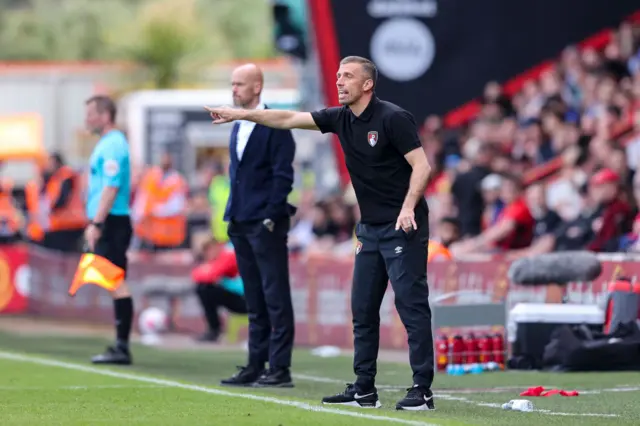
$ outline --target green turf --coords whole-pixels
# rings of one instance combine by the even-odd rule
[[[310,411],[276,404],[169,387],[153,387],[148,383],[53,367],[0,359],[0,411],[3,425],[103,424],[126,425],[190,424],[237,425],[374,425],[382,422],[322,412]],[[537,408],[567,415],[507,412],[487,405],[500,404],[518,397],[519,391],[529,386],[542,385],[566,389],[593,390],[640,386],[640,373],[559,374],[528,372],[488,373],[473,376],[451,377],[441,374],[436,377],[435,386],[437,411],[426,413],[406,413],[393,410],[396,400],[403,396],[403,387],[410,383],[410,371],[407,365],[380,362],[378,377],[381,398],[384,408],[380,410],[345,410],[441,425],[607,425],[640,425],[640,391],[605,391],[573,397],[530,398]],[[217,389],[219,380],[233,373],[236,366],[244,362],[246,354],[217,351],[211,345],[202,350],[180,351],[166,351],[140,346],[134,346],[135,365],[130,367],[110,367],[108,370],[165,379]],[[299,349],[294,356],[294,373],[322,378],[336,383],[325,383],[297,377],[295,389],[269,389],[231,390],[287,400],[301,401],[316,405],[322,396],[342,390],[342,383],[352,379],[351,362],[347,357],[319,358]],[[26,354],[89,366],[87,357],[102,349],[107,342],[96,339],[43,336],[22,336],[0,333],[0,351]],[[575,414],[616,414],[616,418],[579,416]],[[509,387],[497,393],[485,390],[497,387]]]

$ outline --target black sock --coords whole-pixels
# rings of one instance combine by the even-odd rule
[[[129,339],[132,325],[133,315],[133,302],[131,297],[125,297],[127,298],[115,299],[114,302],[114,307],[116,326],[116,334],[118,347],[125,350],[128,350]]]

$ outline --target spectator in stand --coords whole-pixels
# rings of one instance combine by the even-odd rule
[[[564,121],[565,115],[562,111],[548,109],[543,112],[541,117],[542,121],[542,126],[546,139],[544,143],[547,148],[547,153],[548,157],[543,161],[547,161],[555,157],[557,153],[562,152],[568,145],[570,143],[567,137],[566,126]]]
[[[604,56],[603,71],[614,78],[617,82],[630,75],[627,63],[623,57],[621,49],[618,43],[613,42],[608,44],[604,52]]]
[[[301,194],[300,200],[296,214],[292,219],[292,227],[288,239],[289,251],[292,253],[300,253],[307,249],[310,244],[314,241],[314,235],[313,231],[314,223],[314,192],[309,190],[303,190]]]
[[[582,66],[580,53],[576,47],[570,46],[564,50],[561,57],[559,66],[564,73],[564,83],[562,91],[562,98],[570,109],[575,111],[579,109],[581,105],[583,95],[580,86],[585,74],[584,66]]]
[[[187,202],[187,242],[190,249],[193,243],[193,236],[204,233],[211,235],[211,210],[208,197],[208,192],[206,187],[193,186],[189,192]]]
[[[594,238],[588,245],[587,249],[598,252],[606,252],[615,251],[618,247],[619,238],[630,230],[631,209],[628,203],[621,198],[620,189],[620,179],[618,175],[610,169],[603,169],[590,178],[590,183],[594,199],[598,206],[599,217],[593,222]]]
[[[354,252],[356,243],[355,236],[355,221],[351,210],[341,198],[335,198],[329,205],[329,212],[330,220],[335,230],[335,234],[334,239],[335,243],[331,251],[337,255],[350,255]]]
[[[542,164],[554,158],[555,154],[550,142],[544,140],[544,135],[542,129],[541,121],[537,118],[527,119],[521,126],[519,142],[515,148],[517,155],[523,160],[532,165],[537,165]]]
[[[510,116],[514,114],[514,110],[511,101],[504,93],[501,86],[496,81],[492,81],[487,83],[485,87],[482,102],[484,106],[493,104],[499,106],[501,110],[502,116]]]
[[[605,166],[619,176],[621,197],[626,202],[631,203],[633,199],[632,186],[633,177],[627,165],[626,154],[624,149],[618,145],[615,145],[605,164]]]
[[[635,173],[632,178],[631,191],[630,203],[633,207],[634,215],[640,214],[640,173]]]
[[[451,191],[451,185],[455,180],[457,176],[459,169],[460,164],[462,159],[458,154],[450,154],[445,157],[444,162],[444,178],[442,183],[442,187],[447,193]]]
[[[630,170],[635,173],[640,165],[640,77],[637,78],[637,83],[634,83],[634,88],[637,88],[637,92],[638,102],[635,110],[633,113],[633,123],[635,134],[626,146],[626,154],[627,164]],[[640,72],[636,75],[640,76]]]
[[[534,240],[543,236],[554,232],[562,222],[562,220],[558,214],[553,210],[549,209],[545,197],[545,185],[541,183],[535,183],[527,188],[525,195],[526,201],[530,211],[535,221],[533,236]]]
[[[519,100],[520,107],[518,109],[518,116],[521,122],[524,122],[531,119],[537,119],[539,116],[545,101],[544,95],[543,95],[537,82],[533,80],[529,80],[524,85],[522,92],[522,96]]]
[[[13,194],[13,183],[10,179],[0,176],[0,245],[16,243],[21,240],[20,230],[23,225],[24,219],[20,211],[16,206]],[[2,167],[1,162],[0,167]]]
[[[504,203],[500,198],[500,189],[502,185],[502,179],[500,175],[496,174],[490,174],[483,179],[481,183],[481,189],[485,207],[482,220],[482,228],[483,230],[488,228],[496,223],[504,207]]]
[[[459,241],[460,237],[460,226],[458,220],[454,217],[445,217],[441,219],[435,231],[435,238],[429,239],[437,242],[446,248]]]
[[[327,208],[329,216],[330,227],[333,231],[333,236],[336,243],[341,243],[352,239],[355,227],[355,223],[348,209],[339,198],[329,201]]]
[[[307,246],[307,250],[313,252],[329,252],[335,244],[335,234],[337,233],[333,225],[330,220],[326,205],[324,202],[317,202],[313,208],[312,219],[312,228],[313,240]]]
[[[520,164],[514,161],[507,153],[501,152],[497,152],[494,157],[491,163],[491,169],[494,173],[499,174],[506,174],[514,172],[514,168]]]
[[[593,175],[589,182],[588,186],[584,186],[581,192],[583,196],[582,208],[578,217],[573,220],[564,222],[558,227],[553,235],[549,234],[537,239],[533,246],[520,255],[527,255],[539,254],[552,251],[587,250],[598,252],[608,252],[615,251],[619,248],[621,239],[630,229],[631,210],[628,204],[619,198],[619,177],[609,169],[604,169]]]
[[[503,175],[500,198],[505,202],[506,206],[499,217],[496,223],[485,230],[478,236],[462,242],[451,248],[454,254],[460,255],[483,251],[505,251],[527,247],[531,242],[533,237],[534,219],[522,194],[522,185],[519,179],[512,175]]]
[[[623,236],[620,241],[619,250],[625,252],[632,252],[636,253],[640,252],[640,214],[635,217],[631,231]]]
[[[460,221],[461,233],[463,237],[472,237],[478,235],[481,231],[482,216],[484,209],[484,204],[480,187],[480,183],[485,177],[491,173],[490,166],[495,150],[488,144],[479,142],[479,146],[475,149],[469,150],[467,158],[471,163],[471,167],[468,171],[458,174],[451,188],[453,199],[458,208],[458,220]]]
[[[558,69],[555,65],[543,73],[540,78],[540,89],[544,99],[545,109],[552,103],[555,102],[562,104],[562,79]]]
[[[576,218],[580,214],[583,198],[580,194],[580,188],[587,182],[587,175],[582,171],[580,167],[586,158],[584,154],[578,146],[574,145],[567,148],[562,154],[563,166],[560,170],[557,177],[547,184],[546,189],[546,195],[547,205],[561,217],[563,221],[570,221]]]
[[[136,200],[132,208],[132,215],[134,234],[134,245],[141,249],[153,252],[173,250],[183,248],[187,238],[188,184],[183,174],[174,167],[173,158],[169,152],[164,152],[157,166],[149,168],[144,174],[136,192]]]
[[[541,183],[537,183],[528,187],[525,193],[527,205],[535,221],[532,245],[525,248],[509,251],[508,258],[512,260],[527,256],[531,254],[531,247],[535,247],[542,242],[543,246],[549,237],[553,238],[556,231],[562,223],[562,220],[558,214],[552,210],[548,208],[545,196],[545,186]]]
[[[585,248],[601,251],[611,250],[628,228],[628,203],[640,190],[630,185],[640,162],[640,137],[633,138],[624,153],[624,141],[619,135],[633,122],[636,132],[640,133],[640,47],[639,32],[629,24],[623,24],[602,53],[592,49],[579,50],[572,46],[564,50],[558,64],[544,72],[539,79],[526,82],[522,90],[514,95],[510,103],[518,122],[516,128],[505,105],[506,101],[499,86],[491,81],[485,88],[481,111],[471,129],[471,135],[460,138],[463,157],[460,164],[472,159],[474,138],[500,147],[487,167],[490,173],[518,173],[531,166],[546,164],[560,156],[562,169],[548,177],[548,184],[533,187],[527,194],[528,213],[536,219],[534,247],[559,250]],[[480,244],[478,240],[495,234],[499,222],[485,231],[481,238],[455,245],[458,253],[468,253],[489,247],[486,243]],[[469,209],[456,191],[457,187],[454,182],[452,193],[464,233]],[[553,222],[563,221],[554,234],[544,218],[546,214],[554,216]],[[590,175],[595,175],[589,184],[585,186]],[[460,173],[458,181],[466,174]]]
[[[549,233],[539,236],[530,247],[510,253],[509,257],[513,259],[523,257],[542,254],[554,251],[584,250],[588,243],[594,238],[593,223],[598,216],[597,204],[589,191],[587,185],[583,185],[580,189],[581,201],[582,208],[579,213],[574,219],[562,222],[553,233]]]

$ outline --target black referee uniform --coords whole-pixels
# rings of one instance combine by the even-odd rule
[[[329,108],[313,112],[312,117],[322,133],[336,133],[339,137],[361,212],[361,221],[356,228],[357,243],[351,302],[354,334],[354,369],[357,379],[354,385],[349,385],[344,393],[323,399],[324,404],[343,404],[365,406],[380,406],[374,384],[379,343],[380,308],[389,280],[395,294],[395,306],[407,331],[414,385],[405,399],[398,403],[397,409],[433,409],[431,387],[434,375],[433,341],[426,275],[428,230],[428,206],[423,198],[415,208],[415,218],[418,228],[409,232],[394,229],[409,187],[412,170],[404,155],[421,146],[414,118],[410,113],[391,103],[374,98],[360,116],[355,116],[347,106]]]

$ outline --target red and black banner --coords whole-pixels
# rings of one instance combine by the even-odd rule
[[[502,0],[309,0],[308,5],[312,16],[328,104],[337,105],[335,77],[340,57],[352,55],[364,56],[373,60],[379,68],[378,96],[398,104],[412,112],[420,123],[429,114],[443,114],[481,95],[485,83],[492,80],[503,82],[559,54],[565,46],[579,42],[605,29],[614,27],[640,8],[639,0],[536,0],[524,1]]]

